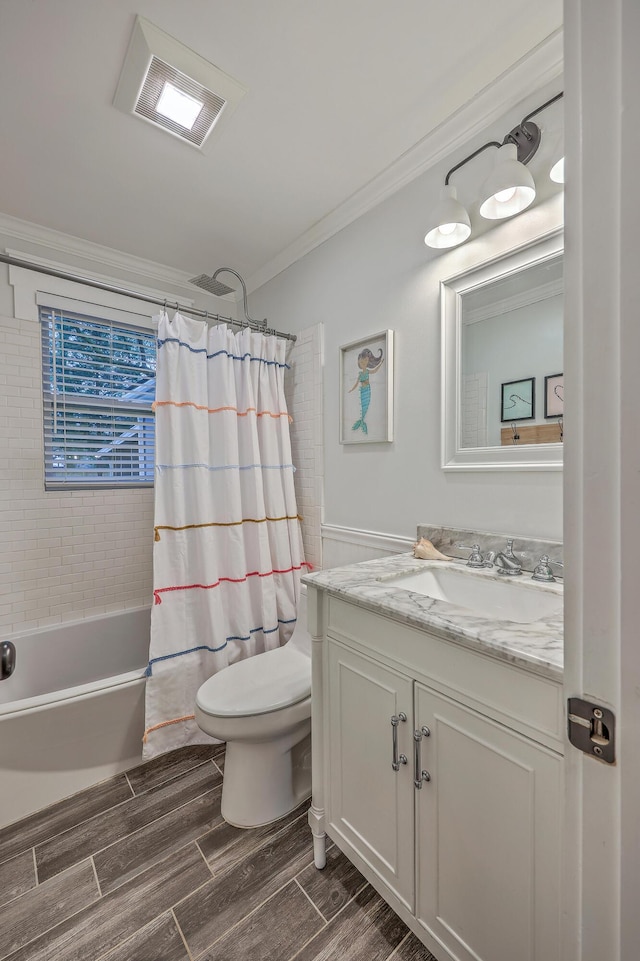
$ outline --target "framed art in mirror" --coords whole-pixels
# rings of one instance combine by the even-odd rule
[[[562,437],[562,431],[551,432],[545,426],[545,418],[555,417],[563,392],[563,376],[547,372],[563,369],[563,230],[557,229],[500,256],[483,262],[441,282],[442,366],[442,467],[446,470],[561,470],[563,443],[547,441],[549,436]],[[526,429],[511,432],[506,440],[505,424],[528,422]],[[536,402],[536,385],[540,393],[544,383],[544,404]]]

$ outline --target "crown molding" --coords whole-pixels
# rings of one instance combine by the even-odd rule
[[[250,277],[247,286],[250,291],[256,290],[317,247],[460,148],[500,119],[537,89],[563,75],[563,32],[560,28],[504,72],[462,107],[435,128],[382,172],[317,223]]]
[[[545,300],[563,294],[564,289],[563,280],[558,279],[500,299],[490,304],[466,311],[462,323],[466,326],[487,320]]]
[[[193,298],[194,288],[189,282],[189,277],[185,272],[104,246],[5,214],[0,213],[0,234],[5,238],[45,247],[47,254],[54,254],[64,258],[79,258],[90,264],[95,264],[100,277],[105,277],[108,271],[114,271],[110,279],[122,284],[122,271],[135,275],[152,285],[154,289],[166,290],[168,285],[174,293],[176,289],[184,292],[188,297]],[[24,257],[35,262],[39,259],[30,253]],[[38,260],[43,265],[49,265],[52,261]],[[63,265],[58,261],[55,265],[60,269]],[[222,303],[228,303],[217,298],[213,298]]]
[[[36,274],[39,267],[66,272],[75,277],[73,282],[82,285],[83,281],[102,283],[123,288],[121,293],[111,292],[116,297],[127,297],[127,291],[134,296],[138,294],[159,298],[164,298],[167,294],[166,285],[162,288],[148,286],[127,280],[124,288],[122,277],[109,275],[102,271],[98,272],[85,268],[78,268],[81,273],[75,274],[76,268],[70,267],[66,264],[41,257],[14,248],[6,247],[4,252],[9,256],[33,265],[32,269]],[[32,271],[27,267],[9,265],[10,282],[13,286],[21,277],[29,275]],[[60,282],[56,277],[43,278],[39,283],[43,288],[51,287],[52,293],[54,287],[60,287]],[[193,298],[180,296],[180,304],[184,307],[192,307],[194,303]],[[170,292],[166,300],[176,297],[175,292]],[[68,283],[68,279],[61,282]]]

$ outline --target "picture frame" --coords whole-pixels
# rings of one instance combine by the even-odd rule
[[[564,377],[563,372],[558,374],[550,375],[545,376],[544,401],[544,416],[546,419],[563,417],[564,411]]]
[[[393,330],[388,329],[341,346],[339,350],[340,430],[340,443],[346,445],[385,443],[393,441]]]
[[[529,420],[533,420],[535,416],[535,378],[532,377],[501,383],[501,423]]]

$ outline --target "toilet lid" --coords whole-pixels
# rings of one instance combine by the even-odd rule
[[[311,686],[311,662],[309,657],[285,646],[244,660],[229,666],[207,680],[199,689],[196,699],[197,705],[203,712],[217,716],[243,716],[270,712],[292,705],[310,696]]]

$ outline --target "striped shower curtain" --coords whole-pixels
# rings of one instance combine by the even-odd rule
[[[237,334],[224,325],[216,327],[176,314],[171,322],[165,312],[159,317],[156,401],[156,445],[154,579],[150,655],[147,671],[144,756],[148,758],[186,744],[211,741],[194,722],[196,691],[207,678],[232,663],[287,642],[296,619],[300,571],[305,565],[295,497],[288,416],[284,392],[286,340],[244,329]]]

